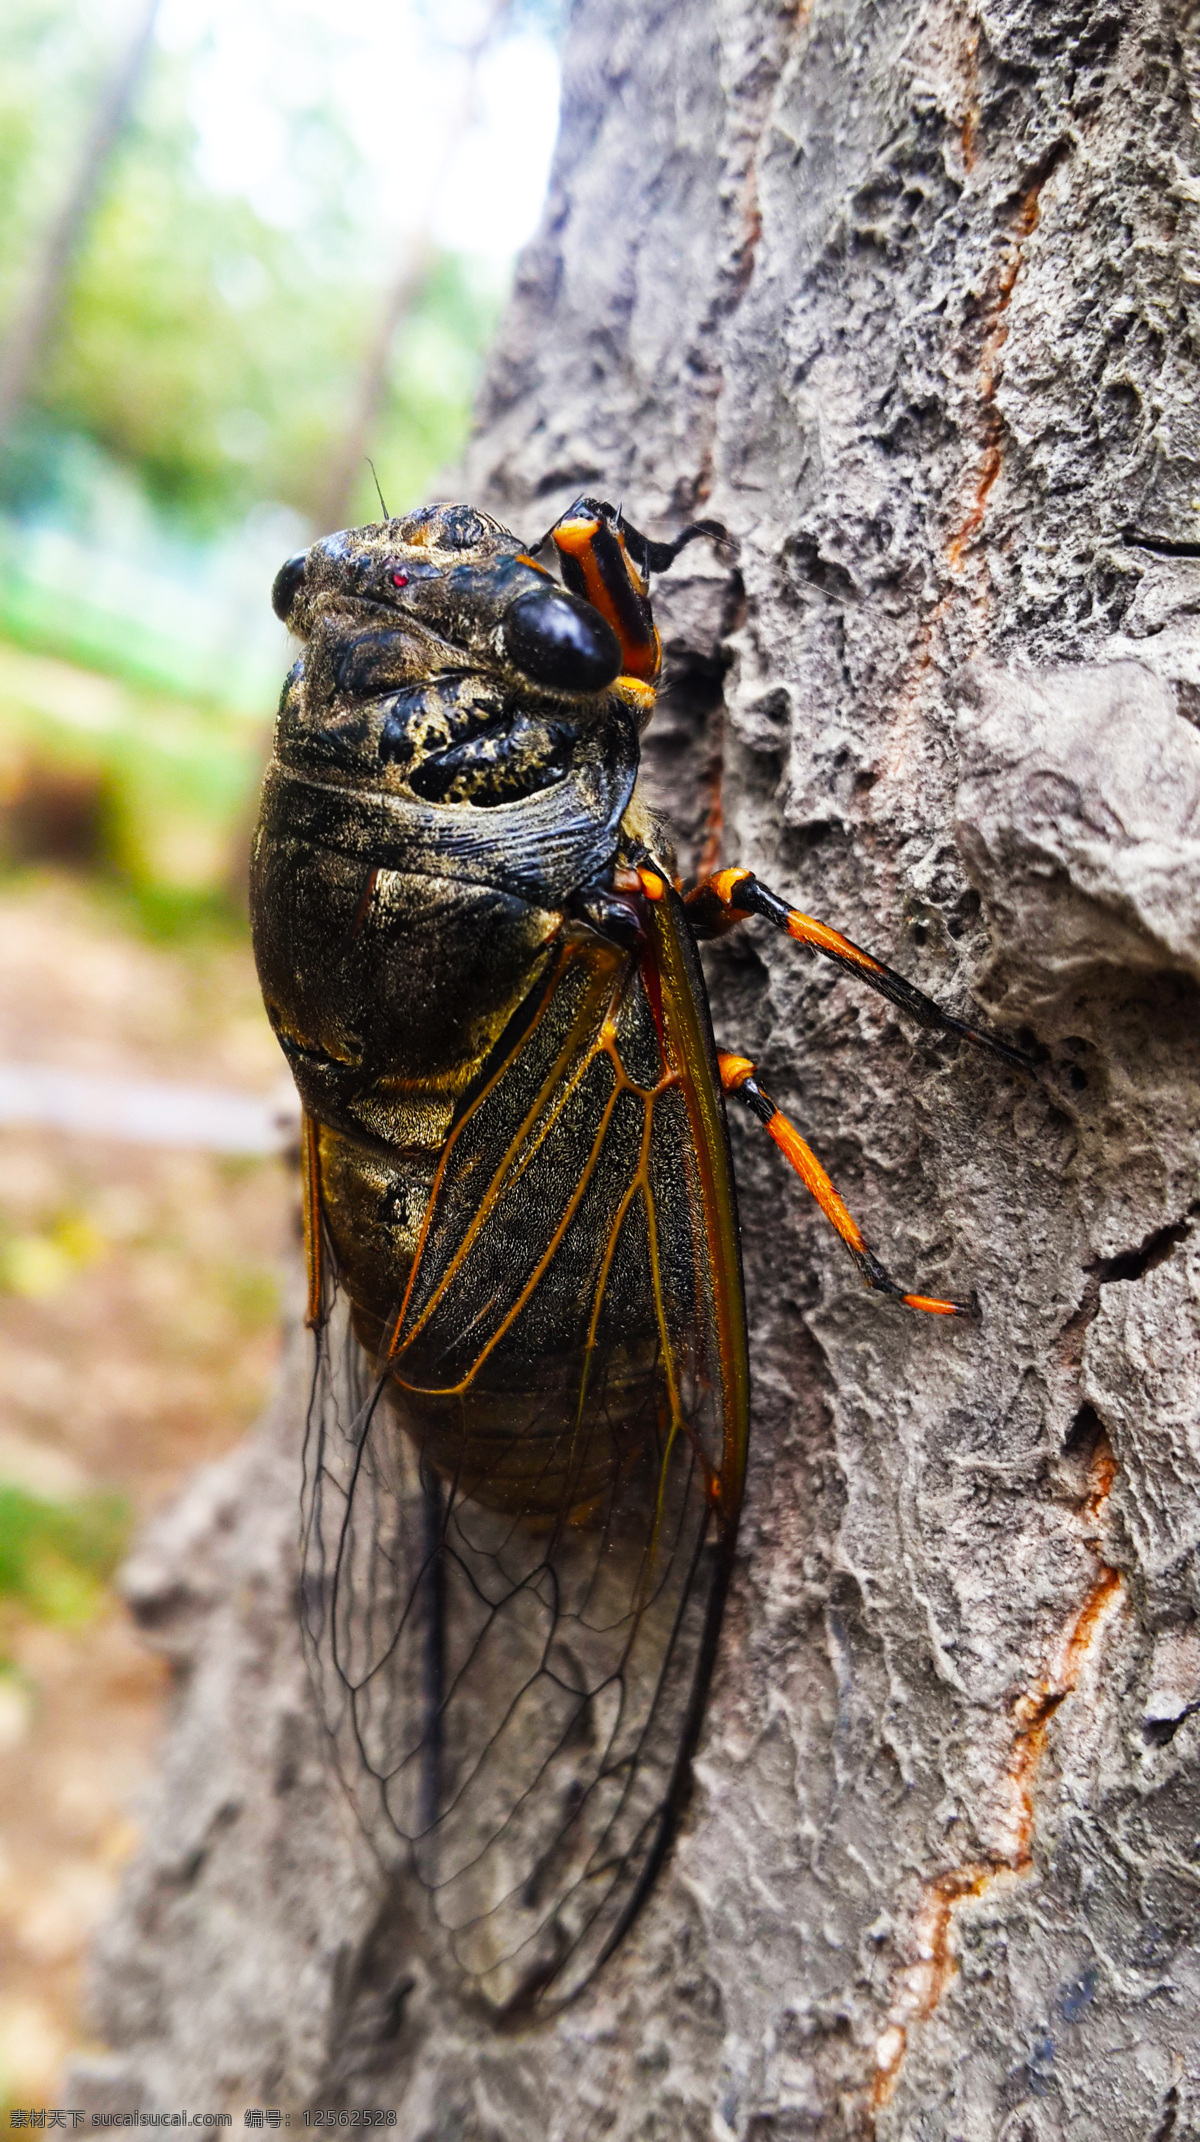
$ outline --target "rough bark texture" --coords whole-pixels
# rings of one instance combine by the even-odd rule
[[[710,958],[718,1036],[745,1051],[824,1156],[883,1256],[909,1284],[980,1294],[981,1323],[954,1327],[871,1301],[765,1140],[736,1124],[756,1376],[755,1436],[737,1579],[685,1829],[642,1920],[588,1997],[540,2030],[498,2034],[431,1973],[412,1897],[385,1894],[322,1763],[290,1613],[301,1366],[259,1441],[195,1490],[134,1565],[131,1594],[184,1666],[160,1795],[98,1967],[98,2020],[115,2052],[80,2074],[78,2102],[397,2104],[405,2137],[829,2137],[1026,2142],[1200,2135],[1200,1793],[1200,1240],[1196,1229],[1200,875],[1200,432],[1192,395],[1200,315],[1200,13],[1180,0],[811,0],[579,0],[569,40],[564,125],[551,201],[490,370],[467,489],[533,536],[579,488],[597,488],[663,534],[702,502],[740,537],[740,571],[700,561],[661,585],[675,682],[648,755],[689,854],[720,848],[963,1011],[974,1005],[1047,1050],[1034,1081],[914,1032],[836,973],[757,928]]]

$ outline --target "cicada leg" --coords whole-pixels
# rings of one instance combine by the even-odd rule
[[[923,1026],[961,1036],[1024,1071],[1035,1069],[1032,1059],[1007,1044],[947,1012],[898,973],[857,946],[839,932],[793,908],[762,884],[750,871],[728,868],[701,882],[686,897],[687,915],[698,937],[719,934],[756,914],[797,941],[807,944],[883,995]]]
[[[977,1314],[975,1303],[941,1299],[904,1291],[891,1277],[870,1247],[824,1168],[801,1135],[764,1092],[757,1079],[754,1063],[742,1056],[721,1052],[718,1057],[722,1086],[726,1092],[737,1096],[767,1131],[849,1249],[869,1290],[897,1298],[909,1307],[933,1314],[964,1317]]]

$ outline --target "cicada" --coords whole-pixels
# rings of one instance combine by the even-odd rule
[[[304,1638],[326,1722],[369,1835],[389,1863],[402,1854],[430,1894],[461,1971],[497,2010],[546,2010],[576,1995],[620,1940],[660,1867],[688,1781],[730,1573],[746,1464],[749,1397],[744,1289],[725,1106],[733,1096],[761,1122],[844,1239],[868,1288],[917,1310],[958,1316],[970,1305],[902,1290],[875,1257],[809,1146],[769,1099],[749,1058],[715,1048],[697,941],[755,916],[832,959],[920,1021],[1024,1060],[934,1004],[897,974],[736,867],[681,891],[665,827],[638,795],[639,737],[653,710],[662,657],[648,586],[692,540],[724,540],[713,522],[652,543],[606,502],[583,497],[533,549],[478,509],[447,503],[327,537],[282,567],[274,607],[305,646],[285,686],[252,858],[252,930],[265,1004],[303,1100],[309,1319],[316,1336],[302,1510]]]

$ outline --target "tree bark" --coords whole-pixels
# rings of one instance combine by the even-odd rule
[[[739,569],[689,553],[660,589],[673,686],[648,738],[648,769],[690,859],[715,846],[960,1010],[1034,1037],[1046,1054],[1031,1080],[923,1034],[809,955],[752,925],[708,961],[719,1041],[754,1057],[898,1277],[938,1293],[978,1290],[981,1321],[949,1325],[873,1300],[754,1125],[734,1124],[752,1324],[754,1439],[737,1574],[683,1833],[635,1930],[579,2004],[542,2028],[500,2034],[433,1973],[413,1896],[384,1891],[326,1770],[306,1695],[290,1601],[303,1369],[298,1352],[261,1438],[194,1490],[133,1565],[133,1603],[185,1665],[160,1790],[98,1965],[99,2019],[115,2052],[78,2073],[79,2103],[398,2105],[405,2137],[869,2137],[895,2142],[1119,2142],[1199,2134],[1200,1252],[1196,1209],[1200,1032],[1200,440],[1191,393],[1200,316],[1200,11],[1180,0],[881,0],[577,0],[553,192],[489,371],[465,488],[533,538],[578,490],[600,490],[658,535],[704,506],[738,535]]]

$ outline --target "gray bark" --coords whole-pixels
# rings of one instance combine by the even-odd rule
[[[80,2075],[81,2102],[397,2104],[406,2137],[829,2137],[1022,2142],[1199,2135],[1200,1243],[1197,1238],[1200,709],[1200,439],[1191,389],[1200,317],[1200,11],[1178,0],[994,0],[969,12],[943,1],[579,0],[569,41],[564,122],[551,200],[488,375],[468,489],[533,537],[585,486],[664,534],[702,503],[740,537],[740,569],[697,560],[661,584],[675,682],[647,755],[690,857],[714,843],[950,1004],[1033,1034],[1048,1053],[1032,1081],[923,1035],[793,946],[752,928],[710,956],[715,1021],[820,1150],[881,1254],[907,1283],[980,1295],[981,1322],[950,1326],[874,1301],[753,1125],[735,1124],[753,1335],[755,1431],[737,1577],[684,1830],[642,1919],[586,1998],[551,2025],[499,2034],[434,1974],[413,1896],[384,1892],[322,1763],[291,1620],[299,1361],[260,1440],[195,1489],[134,1564],[133,1600],[184,1666],[158,1800],[98,1964],[99,2019],[115,2052]]]

